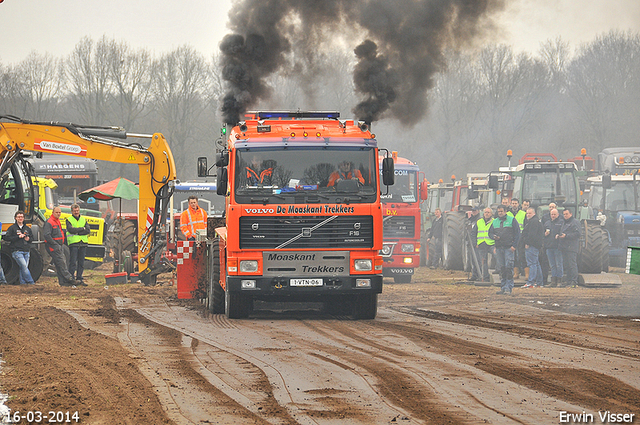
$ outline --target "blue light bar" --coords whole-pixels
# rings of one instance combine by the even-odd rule
[[[255,115],[260,119],[267,119],[290,118],[304,118],[327,119],[337,119],[340,117],[340,113],[335,111],[308,111],[304,112],[280,111],[263,111],[261,112],[256,112]]]

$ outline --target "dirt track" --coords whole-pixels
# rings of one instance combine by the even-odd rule
[[[495,295],[496,288],[454,284],[463,274],[420,269],[412,284],[387,284],[381,297],[377,320],[356,322],[345,317],[325,316],[316,308],[283,310],[280,304],[255,312],[249,320],[232,321],[220,316],[207,316],[198,303],[175,300],[175,287],[166,285],[150,288],[132,284],[105,288],[97,271],[89,288],[58,288],[50,278],[33,287],[0,286],[0,348],[4,362],[0,378],[0,392],[7,393],[11,410],[78,411],[82,424],[237,423],[312,424],[352,423],[455,424],[493,423],[561,424],[564,412],[593,414],[593,423],[601,423],[598,412],[634,415],[633,421],[640,424],[640,277],[623,275],[623,287],[612,289],[562,288],[516,289],[512,297]]]

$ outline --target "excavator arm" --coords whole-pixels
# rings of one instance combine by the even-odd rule
[[[140,277],[145,284],[153,284],[158,274],[170,269],[169,264],[164,260],[163,251],[165,240],[160,236],[166,223],[167,210],[176,175],[175,162],[166,139],[160,132],[152,135],[127,133],[123,128],[114,127],[83,126],[70,123],[47,123],[26,121],[13,116],[0,116],[0,119],[12,122],[0,122],[0,176],[5,175],[7,170],[16,160],[23,150],[81,157],[127,164],[137,165],[139,172],[138,256]],[[147,140],[148,148],[144,146],[134,140]]]

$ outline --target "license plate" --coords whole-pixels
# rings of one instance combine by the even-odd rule
[[[323,279],[319,278],[310,278],[308,279],[290,279],[290,286],[322,286],[323,284]]]

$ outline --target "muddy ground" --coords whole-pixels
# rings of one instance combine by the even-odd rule
[[[376,321],[360,321],[324,315],[318,305],[260,305],[248,320],[228,320],[223,316],[206,314],[198,302],[177,300],[169,275],[155,288],[138,284],[104,286],[104,270],[90,270],[87,288],[60,288],[52,278],[43,278],[34,286],[0,286],[0,392],[10,396],[5,404],[14,412],[42,411],[45,416],[50,412],[77,412],[80,424],[296,424],[395,424],[554,424],[570,422],[568,414],[584,415],[573,422],[603,423],[599,415],[616,414],[612,419],[640,421],[640,277],[621,274],[623,285],[617,288],[550,288],[516,289],[513,296],[496,295],[497,287],[462,284],[464,273],[420,268],[411,284],[396,284],[386,280]]]

